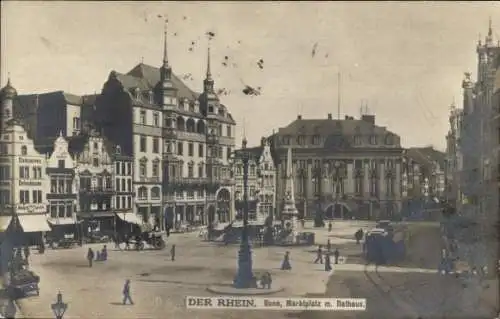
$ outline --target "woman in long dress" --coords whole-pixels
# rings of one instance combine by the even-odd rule
[[[282,262],[281,269],[282,270],[291,270],[292,268],[290,262],[290,253],[287,251],[284,256],[284,258]]]

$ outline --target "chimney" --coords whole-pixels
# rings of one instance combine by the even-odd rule
[[[300,114],[298,115],[297,116],[297,120],[302,120],[302,116]]]
[[[371,124],[374,125],[375,125],[375,116],[373,115],[368,115],[364,114],[366,115],[362,115],[361,120]]]
[[[328,120],[332,120],[332,114],[330,113],[328,113],[327,118],[328,116]]]

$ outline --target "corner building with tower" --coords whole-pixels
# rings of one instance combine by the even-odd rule
[[[122,154],[133,157],[133,167],[134,210],[147,222],[163,226],[167,224],[174,226],[185,223],[204,224],[214,221],[228,221],[232,219],[232,181],[229,160],[234,149],[235,122],[226,106],[222,104],[215,91],[215,82],[211,75],[210,48],[208,50],[206,72],[202,93],[194,92],[174,74],[167,53],[167,30],[164,35],[163,62],[160,68],[141,63],[125,74],[111,71],[101,93],[96,100],[96,123],[105,136],[114,144],[120,147]]]

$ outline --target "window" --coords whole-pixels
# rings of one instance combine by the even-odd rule
[[[198,165],[198,177],[202,178],[203,176],[203,165],[204,164],[200,163]]]
[[[126,171],[126,175],[130,175],[128,176],[132,175],[132,168],[131,163],[127,163],[126,166],[127,167]]]
[[[297,139],[297,143],[300,145],[304,145],[305,143],[305,136],[299,136]]]
[[[177,155],[183,155],[183,142],[178,142],[177,149]]]
[[[51,193],[57,193],[57,180],[55,179],[51,179]]]
[[[19,192],[20,202],[22,204],[28,204],[29,202],[29,191],[22,190]]]
[[[33,199],[33,203],[38,204],[38,203],[42,203],[42,191],[40,190],[33,190],[32,193]]]
[[[372,176],[371,181],[370,190],[371,196],[377,196],[378,192],[378,187],[377,182],[378,182],[377,178],[373,177]]]
[[[93,158],[92,162],[93,160],[93,167],[98,167],[99,165],[99,159],[97,158]]]
[[[140,164],[139,171],[140,177],[146,177],[147,173],[147,165],[146,161],[141,161]]]
[[[121,200],[122,208],[127,208],[126,205],[126,198],[125,197],[121,197]]]
[[[147,150],[146,142],[146,138],[145,136],[141,136],[140,139],[140,152],[146,152]]]
[[[159,153],[159,138],[157,137],[153,137],[153,153]]]
[[[132,187],[130,186],[132,186],[131,179],[127,179],[127,192],[131,192],[132,191]]]
[[[372,145],[376,145],[377,143],[377,137],[376,135],[372,135],[371,137],[370,135],[370,144]]]
[[[73,117],[73,130],[77,131],[80,130],[80,118],[78,117]]]
[[[65,206],[61,203],[57,203],[60,204],[56,207],[58,207],[58,217],[60,218],[64,218],[65,216]]]
[[[121,179],[121,190],[122,192],[126,192],[126,186],[125,179]]]
[[[50,205],[50,212],[51,218],[57,218],[57,206],[55,204],[51,204],[53,205]]]
[[[251,164],[253,165],[250,165],[249,175],[255,175],[256,173],[256,169],[255,165]]]
[[[21,148],[21,154],[22,156],[26,156],[27,154],[27,148],[24,144]]]
[[[204,191],[202,189],[198,189],[200,190],[197,190],[197,195],[198,199],[200,199],[204,197]]]
[[[393,177],[389,177],[386,182],[386,191],[387,195],[394,195],[394,179]]]
[[[226,158],[229,160],[231,158],[232,154],[231,155],[232,151],[231,147],[227,147],[227,151]]]
[[[65,161],[64,159],[62,160],[58,160],[58,168],[65,168]]]
[[[117,196],[116,199],[116,207],[114,208],[119,209],[120,209],[120,196]]]
[[[393,143],[393,137],[391,135],[387,135],[385,139],[385,144],[388,145],[392,145]]]
[[[151,190],[151,198],[154,199],[159,199],[160,197],[160,188],[158,187],[153,187]]]
[[[358,136],[354,136],[354,144],[357,145],[361,145],[361,136],[357,135]]]
[[[146,111],[142,110],[140,112],[140,124],[145,125],[146,125]]]
[[[29,179],[30,177],[29,171],[29,167],[24,166],[20,166],[19,169],[19,175],[21,179]]]
[[[192,157],[193,155],[194,157],[194,147],[193,143],[188,143],[188,156]]]
[[[118,191],[119,190],[120,180],[121,179],[117,178],[115,180],[115,189]]]
[[[132,207],[132,198],[129,196],[127,196],[127,207],[130,208]]]
[[[188,166],[188,178],[193,178],[194,176],[194,168],[192,163],[191,162]]]
[[[153,124],[155,127],[159,127],[160,126],[159,113],[155,112],[153,115]]]
[[[203,144],[199,144],[198,147],[198,155],[199,157],[203,157],[204,155],[204,146]]]
[[[319,135],[315,135],[312,137],[312,141],[313,145],[319,145],[320,143],[320,137]]]
[[[226,130],[227,128],[227,137],[231,137],[232,133],[231,135],[231,126],[229,125],[228,124]]]
[[[152,172],[153,177],[159,177],[160,173],[159,172],[160,168],[159,170],[159,161],[153,161]]]
[[[145,187],[140,187],[138,190],[138,194],[137,194],[139,199],[143,200],[147,199],[148,195],[147,192],[147,188]]]
[[[120,162],[116,162],[115,165],[115,173],[116,175],[120,175],[124,173],[124,170],[122,173],[120,170]]]

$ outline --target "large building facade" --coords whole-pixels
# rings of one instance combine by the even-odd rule
[[[135,211],[144,216],[145,220],[159,221],[161,228],[166,224],[175,225],[182,223],[205,223],[216,220],[229,220],[231,212],[231,182],[229,159],[231,153],[234,149],[234,120],[229,112],[216,95],[210,67],[210,55],[208,55],[207,70],[202,92],[198,93],[192,90],[173,73],[167,54],[166,32],[162,66],[158,68],[141,63],[124,75],[113,70],[96,101],[96,109],[103,133],[115,144],[120,146],[123,153],[134,159],[133,180],[135,195]]]
[[[300,116],[286,127],[280,129],[271,139],[271,147],[277,165],[277,207],[280,212],[284,202],[287,149],[292,148],[293,166],[292,173],[294,180],[296,205],[300,215],[308,218],[319,212],[327,218],[374,218],[395,216],[401,209],[401,166],[403,151],[400,142],[400,137],[375,123],[375,115],[363,115],[359,120],[348,116],[344,119],[333,119],[329,113],[326,119],[304,119]]]
[[[17,92],[11,85],[10,80],[1,92],[1,117],[2,126],[0,146],[0,170],[1,178],[0,189],[1,223],[0,228],[7,229],[15,218],[25,233],[27,233],[32,243],[40,242],[43,233],[50,230],[46,217],[48,184],[45,172],[46,168],[46,156],[37,151],[32,140],[24,128],[24,123],[15,117],[15,106],[18,102]]]

